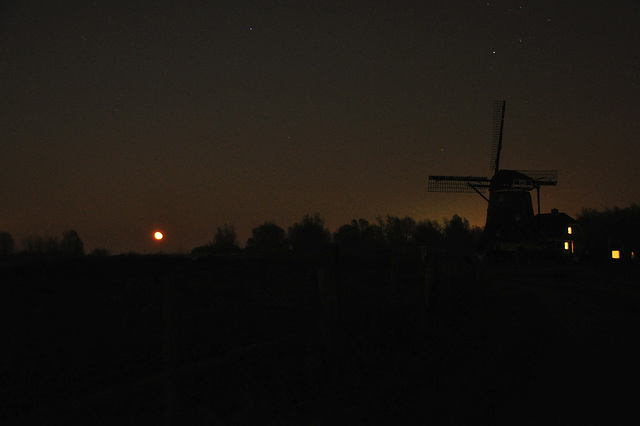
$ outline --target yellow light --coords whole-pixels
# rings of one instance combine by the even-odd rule
[[[572,233],[572,228],[570,225],[567,229],[567,232],[570,236]]]
[[[154,234],[154,238],[159,241],[160,240],[162,240],[164,236],[163,235],[161,232],[157,231]]]
[[[570,246],[568,241],[565,241],[564,244],[564,249],[567,251],[569,251]]]
[[[612,259],[620,259],[620,251],[618,250],[612,250],[611,255]]]

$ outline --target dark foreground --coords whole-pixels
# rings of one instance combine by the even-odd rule
[[[480,266],[464,261],[440,261],[431,266],[426,293],[424,268],[420,263],[383,255],[368,258],[286,259],[135,257],[87,258],[63,261],[5,262],[1,269],[2,343],[0,374],[0,420],[1,424],[152,424],[316,424],[636,424],[639,416],[634,414],[640,363],[640,270],[627,266]]]

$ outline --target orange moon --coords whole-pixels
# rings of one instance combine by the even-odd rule
[[[161,232],[157,231],[154,234],[154,238],[159,241],[160,240],[162,240],[164,236],[163,235]]]

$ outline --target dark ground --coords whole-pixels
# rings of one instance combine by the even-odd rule
[[[212,424],[564,424],[633,424],[638,380],[640,321],[640,270],[634,265],[570,265],[566,266],[494,265],[481,268],[468,262],[439,261],[435,265],[428,312],[425,308],[424,277],[420,264],[384,255],[364,259],[340,258],[337,262],[297,259],[135,257],[131,256],[50,261],[45,259],[5,260],[1,269],[2,341],[0,420],[3,424],[140,424]]]

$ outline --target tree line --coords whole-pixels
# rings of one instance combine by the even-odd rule
[[[600,258],[607,258],[611,249],[621,249],[630,252],[640,253],[640,204],[633,204],[624,208],[615,207],[601,211],[584,207],[577,217],[577,221],[581,226],[583,231],[585,249],[588,256]]]
[[[62,237],[33,235],[26,238],[22,241],[22,253],[69,256],[80,256],[84,255],[84,245],[80,237],[74,229],[62,232]],[[5,231],[0,231],[0,255],[10,255],[16,252],[15,242],[11,234]]]
[[[253,228],[251,236],[247,241],[244,249],[241,249],[234,225],[226,224],[217,228],[212,241],[204,245],[194,248],[191,253],[195,255],[208,254],[281,254],[286,252],[309,253],[325,250],[331,245],[338,247],[341,252],[355,254],[369,251],[382,250],[409,251],[425,246],[435,250],[461,254],[473,254],[483,228],[470,225],[467,219],[454,214],[451,219],[444,219],[442,224],[437,221],[427,220],[417,221],[409,216],[401,217],[388,215],[384,217],[379,216],[374,224],[362,218],[353,220],[347,224],[340,226],[333,234],[325,225],[324,219],[317,213],[304,215],[301,220],[286,229],[271,221],[266,222]]]
[[[212,240],[204,245],[196,247],[190,252],[195,255],[206,254],[280,254],[288,252],[318,252],[326,249],[331,245],[338,247],[343,253],[359,253],[376,250],[414,251],[424,246],[432,250],[465,255],[474,253],[483,228],[470,225],[467,219],[454,214],[450,219],[444,219],[442,223],[432,220],[416,220],[408,216],[402,217],[389,215],[377,217],[374,223],[362,218],[352,220],[332,232],[326,227],[324,219],[317,213],[306,215],[286,229],[270,220],[252,229],[251,235],[242,249],[233,225],[227,224],[217,227]],[[634,204],[624,208],[615,207],[601,211],[584,207],[576,218],[583,230],[585,251],[595,257],[606,256],[608,250],[620,248],[640,254],[640,205]],[[12,234],[0,230],[0,255],[10,255],[18,252],[35,254],[73,256],[81,256],[85,254],[84,244],[76,231],[72,229],[63,232],[61,237],[33,235],[23,240],[21,250],[17,249]],[[98,248],[89,253],[93,255],[108,255],[108,250]]]
[[[441,223],[433,220],[423,220],[417,221],[410,217],[380,216],[372,223],[364,219],[355,219],[331,233],[325,226],[324,220],[317,212],[303,218],[285,230],[273,222],[267,222],[252,229],[252,236],[247,240],[245,248],[241,250],[233,224],[218,227],[211,242],[193,249],[192,254],[215,253],[219,254],[254,253],[312,252],[322,250],[332,244],[347,253],[389,249],[397,251],[410,251],[425,246],[431,250],[453,254],[465,255],[474,254],[483,229],[469,224],[468,220],[456,214]],[[606,258],[610,249],[623,249],[629,252],[640,253],[640,205],[633,204],[624,208],[615,207],[601,211],[584,207],[576,218],[583,231],[585,249],[587,256]]]

